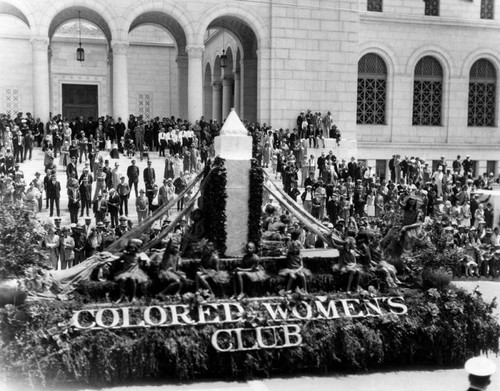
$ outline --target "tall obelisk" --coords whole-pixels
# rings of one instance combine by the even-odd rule
[[[248,132],[233,108],[227,118],[220,132],[220,136],[217,136],[214,141],[215,145],[215,153],[225,160],[225,167],[227,171],[227,185],[226,216],[227,220],[226,227],[227,234],[226,247],[226,256],[239,256],[243,254],[244,248],[247,241],[248,232],[249,200],[249,174],[251,166],[252,152],[252,137],[248,136]]]

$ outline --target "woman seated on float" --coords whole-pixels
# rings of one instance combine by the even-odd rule
[[[271,222],[269,223],[268,228],[263,234],[263,240],[283,240],[287,238],[286,233],[288,225],[290,222],[290,218],[284,214],[279,217],[275,216]]]
[[[379,272],[383,275],[386,282],[389,288],[396,288],[398,284],[402,283],[398,279],[396,275],[397,270],[396,270],[395,266],[391,264],[384,259],[384,255],[382,250],[380,246],[380,242],[376,236],[377,235],[368,235],[368,244],[370,255],[370,259],[372,267],[372,270]]]
[[[210,291],[213,296],[214,293],[212,287],[207,280],[211,280],[213,283],[220,284],[227,283],[230,279],[229,274],[225,271],[219,270],[220,260],[213,242],[207,242],[203,250],[203,251],[196,275],[196,290],[198,291],[201,287]]]
[[[160,298],[165,298],[165,296],[169,291],[176,295],[179,294],[186,281],[186,274],[182,271],[178,269],[181,263],[180,251],[181,239],[180,229],[178,229],[172,236],[167,243],[160,267],[159,279],[164,283],[168,284],[159,294]]]
[[[339,272],[343,274],[348,274],[348,282],[345,290],[349,293],[352,291],[357,291],[358,287],[360,273],[363,269],[362,265],[357,263],[357,257],[359,257],[359,254],[356,250],[356,242],[354,238],[350,236],[347,236],[341,247],[337,247],[339,250],[339,255],[338,262],[333,267],[333,272]]]
[[[245,296],[244,291],[244,278],[248,279],[251,282],[258,282],[267,280],[269,277],[268,275],[260,263],[259,257],[256,253],[256,247],[253,242],[249,242],[246,246],[246,253],[243,257],[241,263],[241,267],[237,267],[235,270],[234,279],[234,287],[235,295],[238,294],[237,299],[240,300]]]
[[[142,241],[138,239],[130,239],[127,245],[124,252],[116,261],[121,263],[121,269],[114,278],[115,281],[119,282],[121,295],[120,298],[115,303],[119,303],[127,298],[125,293],[127,281],[131,283],[132,289],[131,291],[132,303],[137,301],[136,293],[137,289],[137,284],[143,283],[148,281],[148,277],[144,271],[140,267],[141,260],[149,264],[149,258],[144,253],[140,253],[139,249],[142,244]]]
[[[292,231],[290,241],[287,246],[286,267],[278,273],[283,276],[288,276],[286,291],[290,291],[294,282],[299,279],[305,292],[307,292],[307,277],[312,275],[309,269],[304,267],[301,252],[302,245],[299,240],[300,235],[300,231]]]

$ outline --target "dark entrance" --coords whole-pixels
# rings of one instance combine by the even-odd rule
[[[62,115],[69,120],[73,118],[83,116],[84,118],[93,117],[95,121],[98,117],[98,85],[67,84],[62,84]]]

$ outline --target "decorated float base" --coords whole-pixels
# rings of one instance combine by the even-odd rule
[[[363,288],[358,294],[343,293],[343,277],[331,273],[332,258],[307,258],[304,264],[316,274],[311,279],[309,293],[281,291],[284,284],[276,274],[284,258],[263,258],[263,265],[271,276],[269,285],[251,288],[257,296],[236,300],[226,298],[233,293],[229,286],[221,287],[223,298],[210,297],[203,292],[194,293],[189,286],[180,296],[157,300],[154,283],[144,287],[139,302],[114,304],[112,300],[119,294],[114,282],[89,281],[80,284],[71,302],[37,301],[16,307],[8,306],[0,312],[0,321],[3,344],[0,361],[2,373],[48,387],[69,382],[80,382],[96,386],[132,383],[136,381],[212,379],[234,380],[294,374],[325,374],[414,365],[460,366],[468,358],[485,351],[498,352],[500,329],[492,314],[493,304],[486,304],[479,295],[472,295],[450,285],[443,289],[430,289],[401,287],[396,290],[373,286],[367,276],[361,283]],[[195,270],[196,261],[184,263],[183,268],[189,277]],[[221,266],[230,272],[239,262],[224,259]]]

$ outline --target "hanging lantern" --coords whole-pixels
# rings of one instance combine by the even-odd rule
[[[222,48],[223,46],[222,54],[220,57],[220,67],[222,68],[226,68],[227,66],[227,55],[225,54],[224,36],[225,29],[224,28],[224,23],[223,21],[222,35],[223,43]]]
[[[85,53],[83,47],[82,49],[81,36],[81,24],[80,11],[78,11],[79,17],[79,46],[76,51],[76,57],[77,61],[81,62],[85,61]]]

